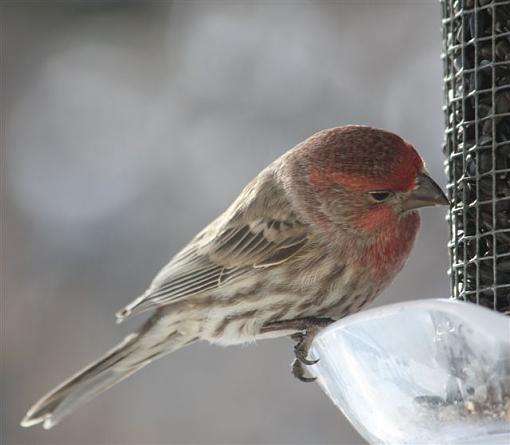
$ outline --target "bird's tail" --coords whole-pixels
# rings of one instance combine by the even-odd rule
[[[147,365],[153,360],[178,349],[192,342],[194,338],[176,327],[159,326],[160,318],[157,314],[146,322],[140,331],[129,335],[118,345],[101,358],[84,369],[57,387],[33,405],[21,422],[21,426],[28,427],[42,422],[45,429],[49,429],[80,406]]]

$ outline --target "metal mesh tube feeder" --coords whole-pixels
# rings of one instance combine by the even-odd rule
[[[502,312],[510,312],[510,0],[443,0],[443,48],[446,133],[444,150],[447,157],[448,192],[452,205],[449,213],[450,237],[449,247],[451,263],[451,293],[453,298],[471,302]]]

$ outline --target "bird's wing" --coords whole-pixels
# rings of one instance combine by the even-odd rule
[[[255,269],[275,266],[284,262],[302,249],[308,243],[308,226],[299,221],[286,200],[280,199],[276,202],[252,192],[253,200],[247,205],[234,205],[225,214],[203,231],[165,266],[156,277],[147,291],[118,313],[117,318],[121,320],[132,314],[141,312],[150,308],[172,303],[190,296],[207,292],[221,287],[241,278]]]

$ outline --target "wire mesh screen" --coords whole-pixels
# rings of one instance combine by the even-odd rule
[[[510,311],[510,0],[442,0],[443,22],[443,52],[445,95],[446,136],[444,149],[447,156],[448,193],[452,204],[449,214],[452,298],[469,301],[503,312]]]

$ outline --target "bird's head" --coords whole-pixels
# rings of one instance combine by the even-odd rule
[[[438,185],[428,176],[421,158],[413,147],[397,135],[386,131],[369,127],[349,125],[319,132],[305,141],[296,148],[294,158],[295,171],[300,178],[298,188],[302,191],[300,201],[304,202],[315,222],[341,227],[361,235],[377,234],[386,227],[391,227],[420,207],[448,204],[448,200]]]

